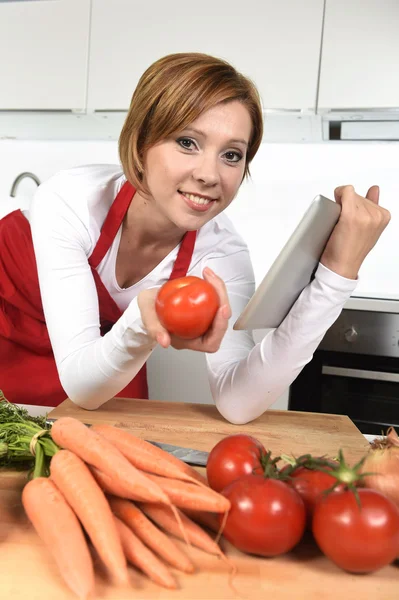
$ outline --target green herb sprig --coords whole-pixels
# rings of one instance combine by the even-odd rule
[[[48,476],[51,457],[60,449],[52,439],[50,434],[51,426],[46,421],[46,415],[36,417],[30,416],[27,410],[8,401],[0,389],[0,467],[14,467],[20,469],[29,469],[28,477]]]

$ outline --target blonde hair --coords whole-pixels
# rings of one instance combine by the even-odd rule
[[[252,132],[247,152],[244,177],[249,175],[249,165],[260,145],[263,133],[263,121],[260,96],[252,81],[240,73],[226,61],[201,53],[175,53],[159,59],[148,68],[141,77],[131,99],[130,107],[119,138],[119,155],[125,175],[135,188],[143,189],[144,159],[146,151],[151,147],[174,132],[185,128],[195,120],[204,112],[218,104],[238,100],[248,109],[252,123]]]

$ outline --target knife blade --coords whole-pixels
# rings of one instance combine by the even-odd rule
[[[144,440],[149,443],[163,450],[179,459],[189,465],[206,467],[209,454],[209,452],[181,446],[150,440]],[[58,419],[48,418],[46,420],[46,424],[51,425]],[[84,423],[88,428],[92,424]]]
[[[151,440],[145,440],[153,445],[158,447],[181,460],[182,461],[190,465],[206,467],[209,454],[210,453],[206,451],[202,451],[190,448],[178,446],[166,443],[153,441]]]

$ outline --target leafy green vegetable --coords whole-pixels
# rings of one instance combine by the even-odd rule
[[[59,449],[50,436],[51,425],[46,423],[46,416],[32,417],[27,410],[17,406],[6,399],[2,391],[0,389],[0,467],[13,467],[25,469],[30,469],[28,477],[48,476],[50,459]]]
[[[29,414],[27,410],[12,403],[7,400],[3,393],[0,389],[0,423],[5,423],[26,421],[30,422],[35,423],[41,427],[42,429],[49,428],[49,426],[46,422],[47,415],[34,417]]]

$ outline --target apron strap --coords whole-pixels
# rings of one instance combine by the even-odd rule
[[[114,201],[102,226],[100,236],[94,249],[89,259],[89,263],[92,268],[96,269],[110,248],[121,225],[134,195],[136,191],[130,182],[126,181],[121,188]]]
[[[187,272],[189,268],[195,244],[196,239],[197,231],[188,231],[183,237],[179,251],[174,264],[170,279],[174,279],[186,276]]]

